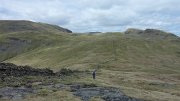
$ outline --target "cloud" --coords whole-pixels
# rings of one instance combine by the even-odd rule
[[[107,31],[124,31],[127,27],[144,28],[142,29],[149,28],[156,28],[164,30],[171,32],[175,32],[178,35],[180,32],[179,26],[180,26],[180,0],[1,0],[0,7],[0,19],[19,19],[30,20],[40,22],[44,22],[52,24],[56,24],[61,26],[66,27],[76,32],[100,31],[106,32]]]

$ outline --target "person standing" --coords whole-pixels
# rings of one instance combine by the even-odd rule
[[[96,69],[95,69],[92,74],[93,75],[93,79],[96,79]]]

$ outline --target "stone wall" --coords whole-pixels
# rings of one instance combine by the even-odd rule
[[[27,76],[25,75],[30,76],[54,76],[55,74],[52,70],[48,69],[36,69],[29,66],[17,66],[11,63],[0,63],[0,76]]]

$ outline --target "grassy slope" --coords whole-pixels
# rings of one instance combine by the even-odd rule
[[[0,34],[5,34],[9,32],[14,32],[27,31],[25,32],[29,31],[33,31],[44,32],[53,32],[51,33],[66,32],[71,33],[71,31],[67,29],[60,27],[56,25],[52,25],[43,23],[39,23],[30,21],[22,20],[0,20]]]
[[[39,68],[43,67],[48,67],[54,70],[58,70],[65,67],[67,68],[85,70],[98,69],[98,73],[97,80],[93,81],[90,74],[86,74],[78,79],[68,78],[67,82],[76,82],[91,83],[95,83],[99,85],[119,87],[124,90],[125,94],[135,97],[142,98],[147,100],[176,101],[180,100],[180,92],[179,94],[180,86],[180,41],[176,40],[159,40],[155,39],[151,40],[145,39],[141,37],[137,37],[125,35],[121,33],[109,33],[98,35],[72,35],[54,30],[50,28],[46,32],[41,30],[35,31],[25,31],[9,32],[4,34],[0,34],[0,44],[10,43],[9,37],[11,37],[23,40],[30,42],[29,46],[23,46],[19,48],[20,52],[10,52],[0,53],[0,61],[5,60],[4,62],[11,62],[20,65],[28,65],[33,66]],[[36,24],[32,26],[37,26]]]
[[[57,34],[60,36],[68,35],[71,31],[55,25],[53,25],[42,23],[33,22],[29,21],[19,20],[0,20],[0,61],[3,61],[13,57],[20,54],[34,49],[40,46],[45,46],[51,44],[53,40],[51,38],[55,39],[55,36],[51,37],[51,34]]]
[[[90,75],[88,74],[78,79],[70,79],[69,83],[70,82],[74,82],[95,83],[99,85],[119,87],[128,95],[149,100],[175,101],[180,100],[180,92],[179,94],[180,86],[180,74],[180,56],[179,52],[180,48],[180,43],[176,40],[172,41],[166,40],[146,40],[142,38],[135,38],[123,35],[122,33],[110,33],[99,35],[76,35],[42,34],[36,34],[14,33],[9,36],[12,36],[25,39],[31,38],[35,43],[31,44],[39,47],[34,48],[7,60],[4,62],[11,62],[20,65],[29,65],[40,68],[43,67],[48,67],[54,70],[58,70],[65,67],[67,68],[85,70],[90,70],[98,67],[98,74],[96,82],[92,80]]]
[[[178,69],[179,65],[179,49],[180,51],[179,43],[172,42],[164,40],[156,41],[151,41],[140,38],[131,38],[124,35],[120,33],[113,33],[115,34],[95,35],[80,35],[76,36],[70,35],[64,35],[66,36],[51,34],[47,34],[29,35],[33,36],[33,40],[38,40],[38,43],[41,39],[40,46],[33,50],[26,52],[6,61],[12,62],[17,64],[30,65],[38,67],[49,67],[54,69],[58,69],[64,67],[77,67],[81,67],[86,68],[91,67],[95,65],[99,66],[100,65],[105,66],[102,68],[114,69],[114,67],[129,67],[129,70],[136,69],[143,70],[144,67],[151,69],[156,68],[163,67],[163,69],[168,68],[172,68],[166,72],[171,72],[174,68]],[[21,37],[24,35],[17,34]],[[29,37],[24,34],[27,38]],[[122,68],[125,70],[127,68]],[[86,67],[83,66],[86,65]]]

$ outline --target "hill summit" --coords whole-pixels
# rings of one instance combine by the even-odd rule
[[[158,39],[156,38],[161,39],[165,39],[170,38],[168,39],[177,38],[179,37],[171,33],[156,29],[148,29],[142,30],[140,29],[130,28],[128,29],[124,32],[126,35],[140,36],[146,38],[154,38]]]
[[[38,22],[35,22],[23,20],[0,20],[0,33],[16,32],[23,31],[31,31],[46,32],[54,32],[52,33],[58,32],[62,32],[71,33],[73,32],[68,29],[63,28],[56,25],[52,25]]]

